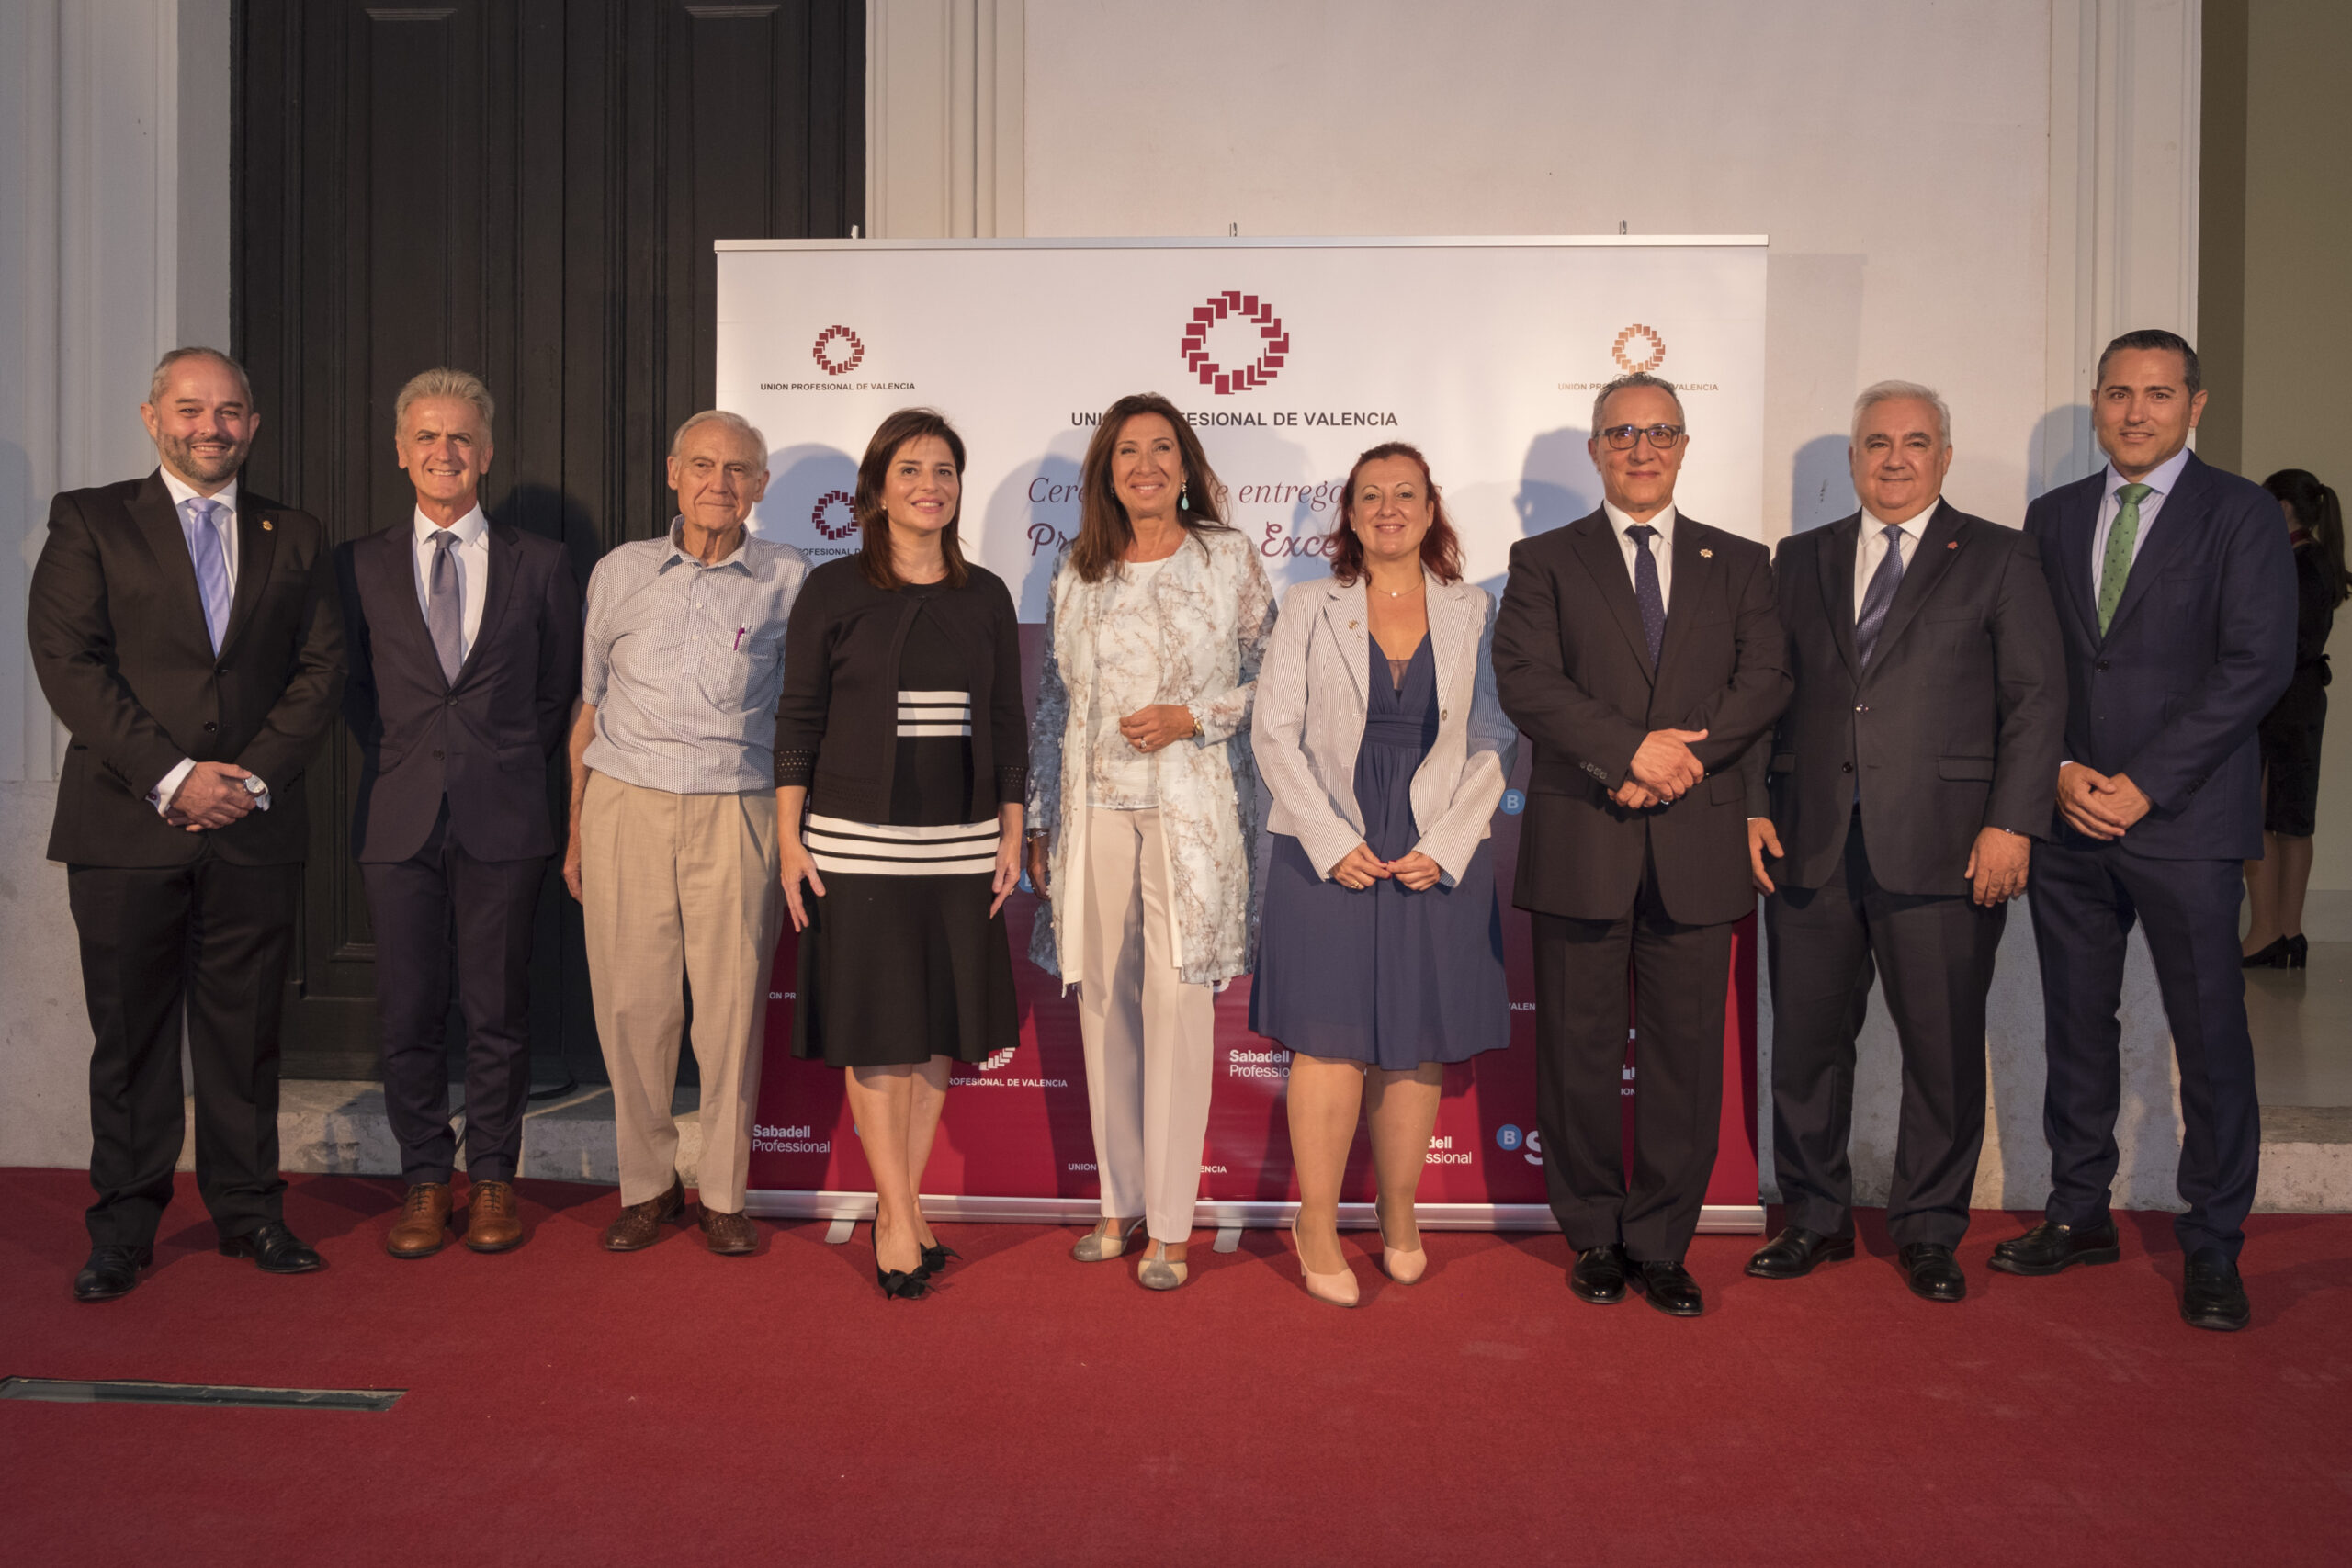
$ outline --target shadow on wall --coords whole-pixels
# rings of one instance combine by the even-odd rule
[[[1523,459],[1521,483],[1511,501],[1523,536],[1531,537],[1580,520],[1600,506],[1600,480],[1588,450],[1589,432],[1582,427],[1569,427],[1541,433],[1532,439]],[[1499,599],[1508,579],[1505,573],[1485,581],[1480,584]]]
[[[1792,460],[1790,517],[1792,533],[1804,531],[1850,515],[1860,507],[1851,483],[1849,436],[1841,434],[1815,436],[1799,446]]]
[[[2093,474],[2107,459],[2097,445],[2092,429],[2090,406],[2077,402],[2051,410],[2037,422],[2030,436],[2024,502],[2029,503],[2051,489]]]

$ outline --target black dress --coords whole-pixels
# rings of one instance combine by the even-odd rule
[[[2298,621],[2295,671],[2286,691],[2259,726],[2258,736],[2267,777],[2264,829],[2276,835],[2308,838],[2314,835],[2321,752],[2330,675],[2326,649],[2340,585],[2331,582],[2324,553],[2300,533],[2293,555],[2297,573]]]
[[[975,801],[994,796],[993,784],[976,797],[968,666],[930,607],[941,595],[959,592],[937,584],[906,586],[898,592],[921,603],[902,642],[898,676],[898,732],[888,813],[878,824],[831,813],[823,769],[819,767],[802,834],[827,892],[808,898],[809,926],[799,937],[793,1054],[839,1067],[918,1065],[937,1055],[974,1063],[1017,1044],[1018,1021],[1009,943],[1003,914],[989,915],[1000,821],[966,819]]]

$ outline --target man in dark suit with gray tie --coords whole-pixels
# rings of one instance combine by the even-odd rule
[[[548,858],[556,849],[548,771],[580,687],[582,600],[562,543],[486,520],[477,492],[492,461],[494,404],[481,380],[463,371],[436,367],[411,378],[395,399],[395,452],[415,491],[414,511],[382,531],[342,547],[336,558],[352,656],[345,710],[363,761],[352,834],[375,931],[377,992],[388,1118],[400,1147],[407,1194],[385,1244],[394,1258],[419,1258],[441,1250],[448,1234],[456,1138],[449,1114],[444,1035],[453,975],[466,1027],[465,1136],[469,1190],[465,1244],[475,1252],[505,1252],[524,1237],[514,1190],[529,1079],[529,970],[537,909]]]
[[[1513,901],[1532,913],[1537,1010],[1538,1118],[1550,1203],[1576,1256],[1569,1284],[1580,1299],[1600,1305],[1622,1301],[1630,1280],[1656,1308],[1679,1317],[1699,1315],[1703,1296],[1683,1265],[1717,1153],[1731,925],[1754,909],[1745,850],[1745,783],[1736,762],[1779,715],[1790,691],[1768,557],[1762,545],[1679,514],[1672,497],[1688,443],[1679,399],[1670,382],[1639,372],[1609,383],[1597,397],[1589,451],[1601,477],[1604,505],[1582,521],[1516,544],[1492,644],[1501,706],[1534,747]],[[1635,1156],[1629,1184],[1623,1152],[1621,1080],[1626,1053],[1629,967],[1637,987]]]
[[[226,1253],[282,1275],[317,1270],[322,1259],[284,1224],[277,1129],[279,1034],[308,833],[303,772],[331,723],[343,677],[343,641],[326,538],[316,518],[242,489],[238,476],[260,422],[243,368],[212,348],[180,348],[163,356],[140,411],[161,462],[146,479],[58,494],[30,586],[27,632],[41,690],[70,735],[48,855],[64,863],[92,1028],[90,1254],[73,1288],[81,1301],[110,1300],[132,1290],[149,1261],[187,1127],[179,1060],[184,1028],[192,1062],[197,1183]]]
[[[2060,761],[2064,709],[2064,657],[2034,539],[1957,510],[1940,497],[1952,456],[1948,407],[1929,388],[1891,380],[1864,389],[1856,405],[1849,459],[1860,512],[1781,543],[1775,573],[1795,692],[1769,744],[1751,751],[1748,838],[1755,886],[1766,895],[1773,1024],[1774,1156],[1787,1227],[1750,1259],[1749,1275],[1788,1280],[1854,1252],[1849,1136],[1856,1044],[1876,976],[1901,1044],[1903,1089],[1887,1220],[1910,1290],[1930,1302],[1962,1301],[1967,1285],[1953,1251],[1964,1233],[1984,1126],[1985,1003],[2009,899],[2025,890],[2032,839],[2049,830],[2049,784]]]
[[[2169,331],[2143,329],[2116,338],[2100,356],[2092,400],[2093,426],[2109,460],[2098,474],[2044,494],[2029,507],[2024,529],[2039,542],[2065,648],[2068,707],[2052,839],[2033,852],[2030,908],[2043,984],[2047,1063],[2044,1116],[2054,1188],[2040,1225],[1995,1247],[1994,1269],[2030,1276],[2119,1259],[2120,1243],[2108,1206],[2119,1157],[2120,997],[2128,936],[2136,922],[2145,931],[2178,1066],[2183,1131],[2175,1231],[2186,1258],[2181,1314],[2195,1327],[2241,1329],[2251,1314],[2237,1265],[2258,1170],[2259,1113],[2237,935],[2243,861],[2261,855],[2261,761],[2256,728],[2291,679],[2297,619],[2295,569],[2277,503],[2261,487],[2202,463],[2186,446],[2207,401],[2194,349]]]

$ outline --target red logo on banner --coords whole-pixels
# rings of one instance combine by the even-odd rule
[[[864,347],[859,335],[846,326],[836,324],[828,327],[818,335],[812,346],[812,356],[820,367],[831,376],[841,376],[854,368],[863,361]]]
[[[1255,296],[1230,290],[1210,297],[1204,305],[1194,308],[1179,346],[1186,367],[1219,396],[1251,389],[1275,378],[1291,346],[1285,328],[1270,305]],[[1256,324],[1263,346],[1256,360],[1238,368],[1227,368],[1208,357],[1206,337],[1212,326],[1233,317]]]
[[[1612,357],[1626,373],[1642,373],[1653,370],[1664,361],[1667,351],[1662,335],[1654,328],[1635,322],[1617,333],[1612,347]]]
[[[811,512],[811,523],[818,532],[827,539],[836,540],[845,537],[857,528],[853,495],[847,491],[834,490],[826,492],[818,499]],[[842,508],[843,516],[838,524],[829,521],[827,513],[836,502]]]

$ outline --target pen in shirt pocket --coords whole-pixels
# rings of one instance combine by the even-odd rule
[[[735,650],[740,650],[743,637],[748,634],[749,627],[745,626],[740,626],[733,646]]]

